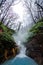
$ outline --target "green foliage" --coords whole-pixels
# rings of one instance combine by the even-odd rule
[[[39,34],[37,33],[43,34],[43,18],[41,19],[35,24],[34,25],[30,30],[29,30],[31,34],[30,35],[27,39],[27,42],[31,41],[35,35]]]
[[[11,37],[8,33],[4,32],[2,33],[0,33],[0,41],[11,41],[12,40],[13,41],[12,35]]]
[[[12,36],[12,34],[15,32],[14,30],[8,28],[9,28],[2,24],[2,22],[0,22],[0,62],[2,62],[4,57],[4,51],[5,51],[5,49],[10,49],[16,46],[15,45],[16,44]],[[2,30],[2,31],[1,31]],[[2,60],[2,61],[1,61]]]
[[[14,30],[10,29],[4,25],[0,22],[0,29],[4,30],[2,31],[6,33],[7,33],[11,35],[15,32]]]
[[[15,44],[14,40],[12,36],[12,35],[15,31],[11,29],[10,29],[4,25],[0,22],[0,29],[2,29],[2,32],[0,32],[0,44],[2,48],[3,44],[4,44],[8,47],[9,47]]]
[[[43,29],[43,19],[40,20],[34,25],[30,31],[31,32],[36,33],[40,33],[41,31],[40,27],[42,27]]]

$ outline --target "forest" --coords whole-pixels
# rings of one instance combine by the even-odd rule
[[[28,33],[26,40],[22,42],[23,44],[26,48],[25,55],[33,59],[33,61],[34,59],[37,64],[38,62],[38,65],[43,65],[43,0],[39,1],[41,0],[34,0],[36,1],[30,0],[23,0],[23,3],[22,1],[22,0],[21,1],[23,4],[23,7],[25,7],[23,10],[21,9],[22,7],[20,8],[19,5],[18,6],[18,7],[20,11],[20,12],[17,11],[16,10],[16,6],[14,12],[14,14],[11,8],[16,4],[17,4],[20,2],[20,0],[17,1],[17,3],[16,2],[15,0],[10,0],[12,1],[8,0],[10,1],[6,0],[0,0],[0,64],[2,64],[7,60],[14,58],[20,53],[20,50],[19,45],[17,45],[16,39],[15,35],[13,39],[13,34],[20,36],[16,38],[19,39],[17,41],[19,40],[22,41],[22,35],[24,35],[23,39],[24,40],[24,37],[27,35],[24,33]],[[24,30],[22,33],[21,34],[21,30]],[[26,13],[24,9],[26,9],[27,13]],[[27,30],[28,28],[28,31],[25,31]],[[17,12],[16,14],[15,11]],[[30,36],[29,34],[30,32]],[[23,11],[23,14],[22,12]]]

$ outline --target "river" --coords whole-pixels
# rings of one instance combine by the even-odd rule
[[[15,12],[18,15],[18,17],[14,23],[14,20],[12,18],[11,21],[13,20],[13,22],[10,23],[13,23],[12,29],[16,30],[16,33],[15,34],[13,34],[14,41],[14,39],[19,48],[20,48],[20,53],[15,58],[13,58],[4,62],[3,64],[0,65],[39,65],[34,60],[29,57],[28,57],[25,55],[26,47],[24,46],[24,44],[22,44],[23,42],[26,41],[26,39],[31,33],[28,34],[28,31],[34,25],[34,22],[32,18],[30,10],[28,11],[28,8],[25,6],[28,5],[24,2],[25,0],[16,0],[17,2],[19,2],[18,4],[15,5],[14,3],[16,3],[16,2],[14,2],[10,9],[12,8],[12,12],[14,12],[13,15],[15,15]],[[19,29],[18,28],[19,23],[21,23]],[[34,1],[32,0],[33,2],[32,3],[33,5],[32,6],[34,6]],[[27,1],[30,2],[30,0]],[[17,25],[14,27],[14,25]],[[6,23],[4,23],[6,25]],[[20,2],[19,2],[20,1]],[[7,18],[8,19],[8,18]],[[8,20],[7,20],[8,21]],[[9,24],[10,25],[10,24]]]

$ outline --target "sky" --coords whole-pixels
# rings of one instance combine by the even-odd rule
[[[0,21],[3,17],[4,16],[5,16],[4,19],[4,23],[6,26],[9,21],[8,27],[10,28],[10,25],[12,29],[16,30],[18,27],[20,22],[21,24],[21,28],[24,27],[28,26],[28,24],[34,23],[32,18],[31,13],[29,9],[30,8],[32,12],[33,17],[35,18],[35,15],[36,17],[38,13],[37,12],[37,5],[36,7],[35,2],[36,0],[6,0],[7,1],[3,4],[2,5],[0,9],[0,15],[1,13],[0,17]],[[31,1],[31,7],[30,5],[30,1]],[[23,1],[27,1],[25,2]],[[25,3],[27,2],[27,4]],[[31,26],[30,24],[29,26]],[[1,0],[0,1],[1,3]],[[12,3],[12,1],[13,1],[13,2]],[[10,5],[10,6],[9,7],[9,5]],[[12,24],[12,25],[11,26],[11,24]],[[4,0],[3,0],[3,1],[4,1]]]

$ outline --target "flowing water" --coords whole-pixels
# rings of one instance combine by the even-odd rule
[[[29,14],[30,13],[30,11],[29,12],[27,12],[29,10],[26,8],[26,6],[24,6],[25,3],[24,3],[24,0],[20,0],[19,4],[16,5],[14,5],[14,3],[13,3],[13,6],[11,7],[13,11],[14,12],[18,14],[19,18],[15,21],[15,24],[17,24],[16,26],[18,25],[18,23],[21,23],[21,25],[20,26],[19,29],[16,29],[16,33],[15,34],[13,34],[14,39],[19,48],[20,48],[20,53],[15,58],[8,60],[1,65],[38,65],[34,60],[28,57],[25,55],[26,48],[25,48],[24,44],[22,44],[23,42],[26,41],[26,37],[28,37],[28,30],[33,26],[34,23],[31,17],[31,14]],[[11,28],[15,29],[14,27]],[[27,0],[30,1],[30,0]],[[18,28],[18,27],[15,27]],[[16,0],[18,2],[18,1]],[[30,33],[29,34],[30,35]],[[15,2],[16,3],[16,2]],[[29,14],[29,15],[28,14]]]
[[[24,36],[28,34],[24,33],[26,34],[21,34],[21,32],[17,33],[19,34],[14,34],[13,36],[15,40],[16,43],[20,49],[20,52],[16,57],[9,60],[8,60],[1,65],[38,65],[34,60],[29,57],[28,58],[25,54],[26,49],[24,45],[22,43],[23,40],[26,40],[24,38],[26,37]],[[22,39],[21,37],[22,35]]]
[[[26,37],[24,36],[28,34],[24,33],[26,34],[21,34],[21,32],[18,33],[13,35],[14,38],[16,43],[20,49],[20,52],[16,57],[9,60],[8,60],[1,65],[38,65],[34,60],[29,57],[28,58],[25,54],[26,49],[24,45],[23,46],[22,41],[26,40],[24,38]],[[22,31],[22,33],[23,33],[23,32]],[[21,36],[22,36],[22,37],[21,38]]]

